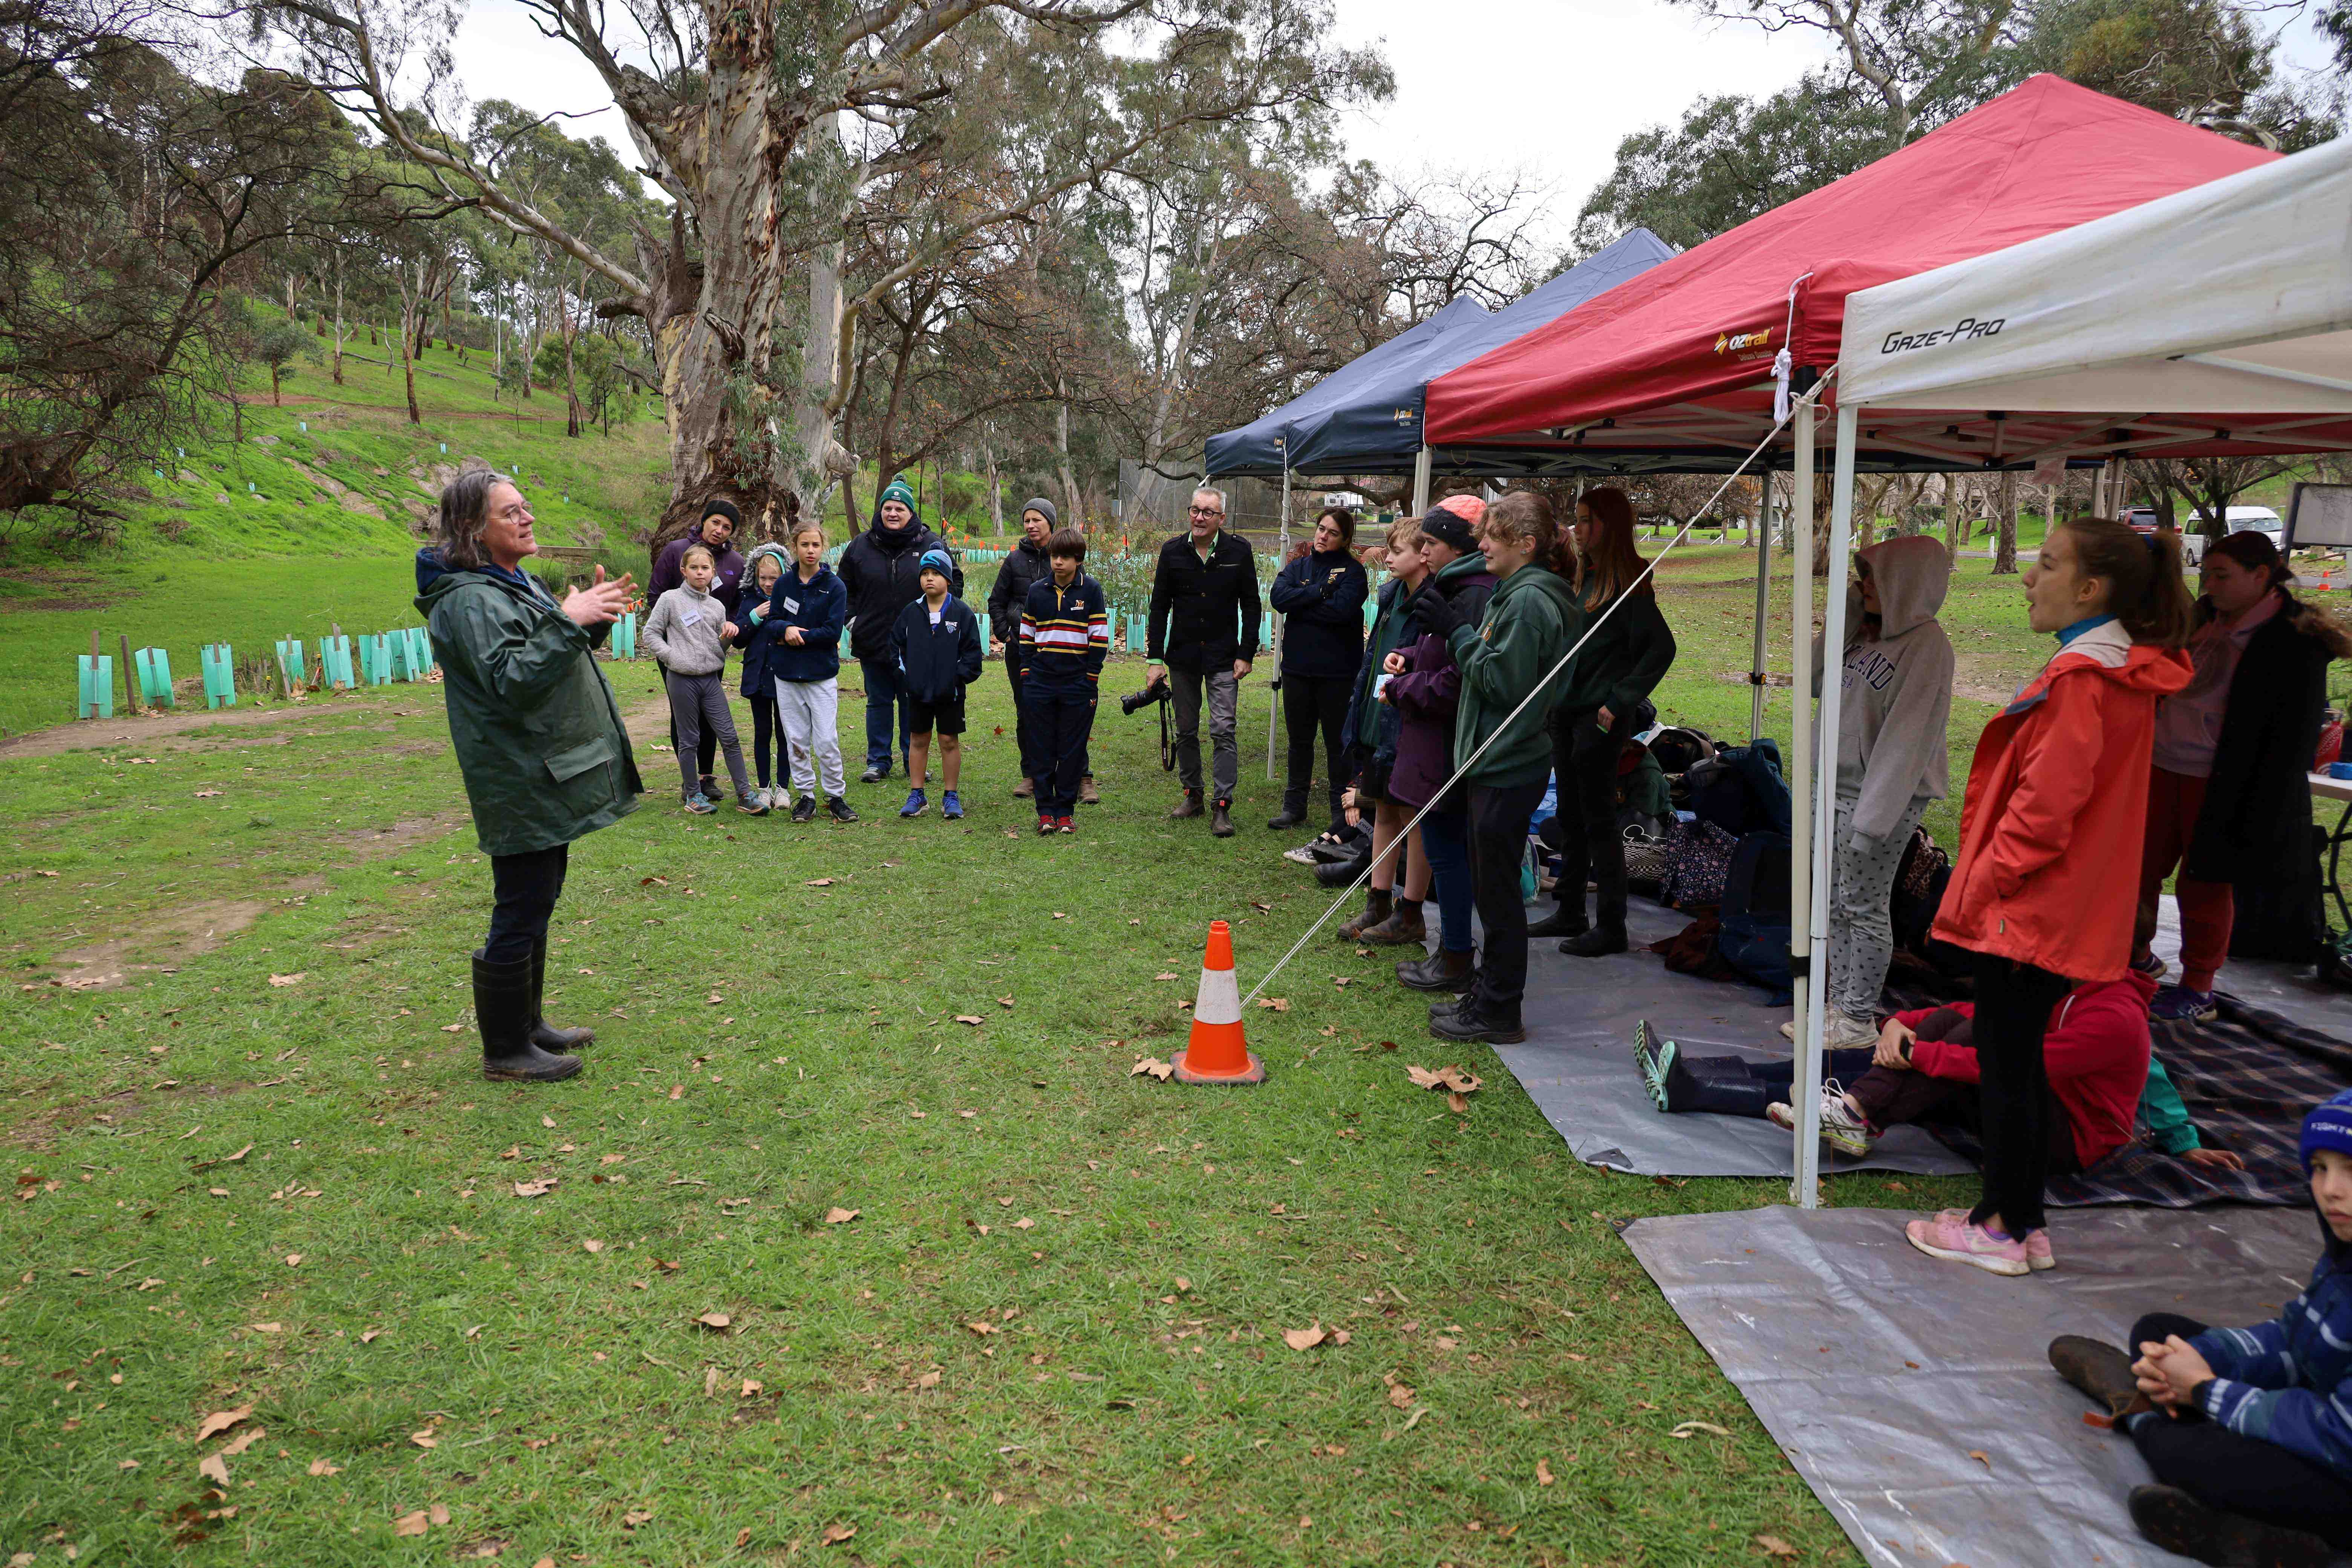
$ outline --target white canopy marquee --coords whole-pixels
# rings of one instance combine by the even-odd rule
[[[1850,551],[1856,442],[1882,409],[1893,419],[1933,410],[1959,430],[2033,431],[2010,453],[2053,458],[2216,455],[2243,452],[2352,451],[2352,139],[2342,140],[2000,250],[1851,295],[1832,390],[1837,413],[1830,561],[1842,563]],[[1814,953],[1825,949],[1834,786],[1829,776],[1809,780],[1800,750],[1793,793],[1811,806],[1811,834],[1798,834],[1796,928]],[[1798,1198],[1814,1202],[1822,1037],[1821,985],[1799,984]],[[1827,592],[1826,645],[1843,647],[1847,603],[1839,583]],[[1838,733],[1841,691],[1832,680],[1821,694],[1820,734]],[[1797,660],[1797,712],[1810,700],[1810,659]],[[1811,409],[1799,409],[1798,447],[1811,447]]]

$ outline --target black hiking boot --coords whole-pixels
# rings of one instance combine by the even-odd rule
[[[1319,885],[1331,889],[1344,889],[1357,880],[1370,865],[1371,856],[1368,843],[1360,851],[1345,858],[1328,861],[1316,867],[1316,876]]]
[[[1184,791],[1180,804],[1168,814],[1170,820],[1187,820],[1200,817],[1205,814],[1202,791],[1188,789]]]
[[[1432,1037],[1456,1041],[1497,1044],[1522,1043],[1528,1036],[1518,1018],[1504,1018],[1489,1016],[1473,994],[1456,1007],[1441,1015],[1433,1010],[1429,1026]]]
[[[478,1025],[484,1047],[483,1075],[491,1080],[548,1082],[568,1079],[581,1071],[582,1061],[575,1056],[547,1053],[531,1041],[530,1031],[533,1011],[531,984],[532,961],[528,958],[504,964],[488,963],[478,954],[473,958],[473,989]]]
[[[564,1028],[550,1025],[543,1018],[544,975],[548,942],[543,935],[535,944],[530,973],[531,1021],[530,1037],[532,1044],[550,1053],[560,1053],[593,1043],[595,1037],[593,1028]]]
[[[1591,958],[1625,952],[1629,946],[1627,933],[1622,926],[1597,925],[1579,935],[1561,941],[1557,950],[1565,955]]]
[[[1295,801],[1286,796],[1278,814],[1267,822],[1267,828],[1276,831],[1287,831],[1301,826],[1307,818],[1303,796]]]
[[[1470,989],[1475,980],[1474,954],[1468,952],[1454,952],[1441,950],[1419,960],[1402,963],[1396,966],[1397,976],[1402,984],[1416,991],[1461,994]]]
[[[1211,815],[1211,830],[1213,837],[1222,838],[1234,837],[1235,830],[1230,813],[1230,802],[1220,800],[1213,803]]]

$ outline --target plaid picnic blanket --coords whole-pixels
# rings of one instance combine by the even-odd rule
[[[2152,1044],[2208,1145],[2236,1152],[2247,1162],[2244,1173],[2202,1170],[2138,1142],[2126,1145],[2085,1172],[2051,1177],[2044,1193],[2047,1205],[2066,1207],[2131,1204],[2179,1209],[2228,1202],[2305,1206],[2311,1199],[2296,1154],[2302,1120],[2309,1108],[2352,1084],[2352,1044],[2295,1025],[2283,1016],[2221,993],[2221,1018],[2207,1025],[2151,1019]],[[1917,970],[1901,970],[1890,984],[1890,997],[1903,1009],[1958,1000],[1948,981],[1940,984]],[[1982,1146],[1965,1129],[1934,1124],[1928,1130],[1956,1152],[1979,1161]]]

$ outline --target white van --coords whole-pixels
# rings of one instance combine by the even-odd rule
[[[2226,511],[2227,532],[2259,531],[2267,535],[2274,545],[2284,548],[2284,521],[2273,509],[2257,506],[2230,506]],[[2191,565],[2200,564],[2208,541],[2200,531],[2185,533],[2183,540],[2184,559]]]

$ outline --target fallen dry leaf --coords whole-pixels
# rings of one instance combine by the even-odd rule
[[[941,1373],[937,1371],[929,1371],[919,1375],[917,1381],[917,1387],[926,1390],[938,1387],[941,1381]]]
[[[1555,1484],[1556,1478],[1550,1469],[1547,1460],[1538,1458],[1535,1473],[1539,1486],[1549,1487]]]
[[[837,1522],[827,1526],[821,1535],[823,1544],[831,1545],[843,1543],[854,1537],[858,1531],[855,1525]]]
[[[1403,1409],[1412,1405],[1416,1397],[1416,1390],[1411,1385],[1400,1383],[1390,1386],[1387,1393],[1388,1401],[1394,1407]]]
[[[1671,1437],[1686,1439],[1699,1431],[1717,1436],[1728,1437],[1731,1434],[1724,1427],[1703,1420],[1690,1419],[1678,1424],[1669,1434]]]
[[[1000,1005],[1009,1009],[1015,1006],[1015,999],[1011,996],[1002,996],[995,998]]]
[[[285,1265],[290,1268],[299,1267],[303,1259],[303,1255],[299,1253],[292,1253],[286,1256],[284,1259]]]
[[[308,1473],[315,1477],[334,1475],[341,1472],[342,1468],[323,1458],[312,1459],[308,1468]]]
[[[202,1443],[220,1432],[226,1430],[251,1416],[252,1405],[243,1405],[228,1411],[215,1413],[206,1415],[201,1423],[193,1441]]]
[[[225,1487],[228,1484],[229,1478],[226,1465],[219,1453],[205,1457],[200,1462],[198,1468],[200,1475],[213,1480],[217,1485]]]
[[[1052,911],[1052,918],[1055,920],[1061,920],[1068,918],[1066,912],[1062,911]]]
[[[412,1444],[421,1448],[428,1450],[437,1447],[437,1436],[428,1428],[409,1434],[409,1439]]]
[[[704,1313],[694,1320],[698,1325],[716,1331],[724,1331],[731,1326],[731,1317],[727,1313],[712,1311]]]
[[[998,1326],[984,1320],[970,1321],[965,1326],[976,1335],[984,1338],[1000,1332]]]
[[[1160,972],[1154,976],[1156,981],[1175,981],[1181,977],[1174,972]]]
[[[266,1323],[258,1323],[247,1325],[253,1331],[266,1333],[275,1333],[282,1331],[282,1324],[273,1321]]]
[[[380,1328],[372,1328],[362,1331],[360,1338],[362,1344],[370,1342],[375,1338],[380,1336],[383,1331]]]
[[[971,1015],[957,1015],[954,1019],[957,1023],[976,1026],[984,1024],[985,1020],[982,1016]]]
[[[835,1225],[847,1223],[859,1217],[861,1211],[836,1206],[829,1208],[824,1217],[826,1224]]]
[[[739,1550],[749,1544],[752,1535],[751,1530],[748,1527],[741,1527],[739,1531],[735,1544]]]
[[[1130,1076],[1149,1076],[1164,1082],[1173,1074],[1172,1065],[1154,1057],[1147,1057],[1138,1061],[1130,1070]]]
[[[285,974],[272,973],[268,976],[268,984],[274,987],[283,987],[294,985],[305,978],[307,972],[296,972]]]
[[[1306,1351],[1324,1342],[1328,1335],[1318,1320],[1306,1328],[1283,1330],[1282,1336],[1286,1345],[1295,1351]]]
[[[805,886],[820,888],[828,887],[835,885],[835,878],[822,878],[804,881]]]
[[[394,1534],[400,1537],[415,1537],[425,1535],[428,1528],[428,1516],[425,1510],[420,1510],[396,1518],[394,1522]]]
[[[1032,1218],[1024,1216],[1013,1222],[1013,1228],[1020,1230],[1027,1230],[1034,1227],[1036,1222]]]
[[[650,1521],[654,1517],[653,1511],[648,1510],[631,1510],[625,1513],[623,1522],[625,1528],[632,1530]]]
[[[1286,1013],[1291,1005],[1286,998],[1273,997],[1261,997],[1257,1005],[1262,1009]]]
[[[538,1197],[554,1189],[560,1179],[551,1177],[530,1181],[518,1181],[512,1184],[514,1194],[519,1197]]]
[[[255,1426],[243,1430],[216,1452],[223,1458],[239,1456],[266,1434],[266,1429]]]
[[[1989,1454],[1985,1451],[1979,1449],[1972,1449],[1968,1451],[1967,1457],[1982,1463],[1989,1472],[1991,1468]]]
[[[454,1023],[450,1025],[441,1026],[441,1032],[455,1034],[464,1033],[466,1026],[461,1023]]]
[[[1467,1099],[1459,1092],[1450,1092],[1447,1096],[1448,1109],[1455,1114],[1465,1114],[1469,1107]]]
[[[1767,1554],[1776,1558],[1795,1558],[1800,1554],[1797,1548],[1780,1538],[1770,1534],[1759,1534],[1753,1538],[1756,1544]]]

